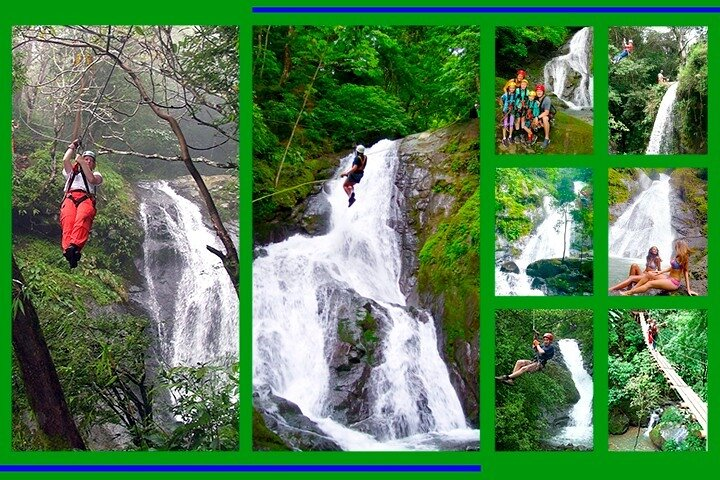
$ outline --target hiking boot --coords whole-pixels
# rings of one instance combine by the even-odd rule
[[[542,149],[546,149],[550,143],[550,139],[546,138],[545,138],[541,147]]]
[[[508,145],[508,140],[505,138],[503,138],[502,141],[502,145],[507,147]]]
[[[80,253],[75,245],[70,245],[63,254],[68,261],[71,269],[76,268],[78,263]]]
[[[353,193],[353,195],[349,198],[349,202],[348,207],[352,206],[355,202],[356,200]]]
[[[514,138],[513,137],[509,137],[509,144],[514,144],[515,142]]]

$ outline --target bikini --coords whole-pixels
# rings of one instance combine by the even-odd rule
[[[681,265],[677,260],[673,259],[671,262],[671,266],[673,270],[680,270],[682,266]],[[674,284],[676,288],[679,288],[681,282],[677,279],[668,275],[668,279]]]

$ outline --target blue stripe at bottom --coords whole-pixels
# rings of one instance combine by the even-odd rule
[[[429,472],[436,473],[440,472],[449,473],[481,473],[481,465],[0,465],[0,472],[102,472],[106,473],[119,472],[232,472],[258,473],[263,472],[281,472],[285,473],[296,472],[327,472],[331,473],[368,472],[416,473]]]

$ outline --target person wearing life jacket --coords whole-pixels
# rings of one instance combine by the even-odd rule
[[[619,63],[623,59],[630,55],[634,48],[633,41],[631,38],[628,42],[624,37],[623,42],[623,48],[613,59],[612,63],[615,64]]]
[[[502,106],[502,118],[501,122],[502,126],[502,142],[503,146],[507,146],[514,141],[512,135],[515,122],[515,113],[517,96],[516,95],[516,85],[514,82],[510,82],[504,94],[500,97],[499,101]]]
[[[536,372],[542,370],[545,366],[548,360],[554,357],[555,352],[555,348],[553,344],[554,336],[551,332],[546,332],[541,343],[536,336],[533,341],[532,348],[535,353],[535,360],[529,360],[523,359],[517,361],[511,374],[496,377],[496,379],[510,385],[514,385],[514,379],[526,373]]]
[[[541,125],[544,131],[544,140],[542,146],[543,150],[547,148],[550,142],[550,126],[552,103],[549,97],[545,95],[545,86],[542,84],[537,84],[535,88],[536,92],[536,100],[539,105],[539,109],[540,113],[537,118],[537,126]]]
[[[364,170],[367,163],[367,156],[364,154],[365,148],[362,144],[356,147],[356,154],[351,167],[349,170],[341,174],[340,177],[347,177],[347,178],[343,185],[343,189],[344,189],[349,198],[349,203],[348,207],[352,206],[356,199],[355,198],[354,185],[360,182],[364,174]]]
[[[60,222],[62,230],[62,244],[63,254],[68,261],[71,269],[76,267],[81,256],[81,251],[88,239],[96,212],[95,202],[97,188],[103,181],[102,175],[95,170],[96,164],[96,154],[89,150],[77,155],[76,151],[80,145],[79,139],[69,145],[63,159],[63,174],[66,179],[63,201],[60,210]],[[75,155],[75,162],[73,165],[73,155]]]
[[[524,118],[522,118],[522,127],[525,131],[527,135],[527,144],[534,145],[537,139],[533,132],[534,132],[533,128],[537,130],[539,124],[537,118],[540,113],[540,106],[536,98],[536,90],[529,89]],[[534,123],[536,127],[532,127]]]

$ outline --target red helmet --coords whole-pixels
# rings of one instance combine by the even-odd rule
[[[517,71],[517,75],[519,76],[520,75],[526,76],[526,72],[523,70],[521,69]]]
[[[544,92],[545,92],[545,86],[542,84],[537,84],[535,87],[535,91],[540,90]]]
[[[552,333],[551,333],[548,332],[543,335],[543,339],[550,339],[548,340],[553,341],[554,337]]]

